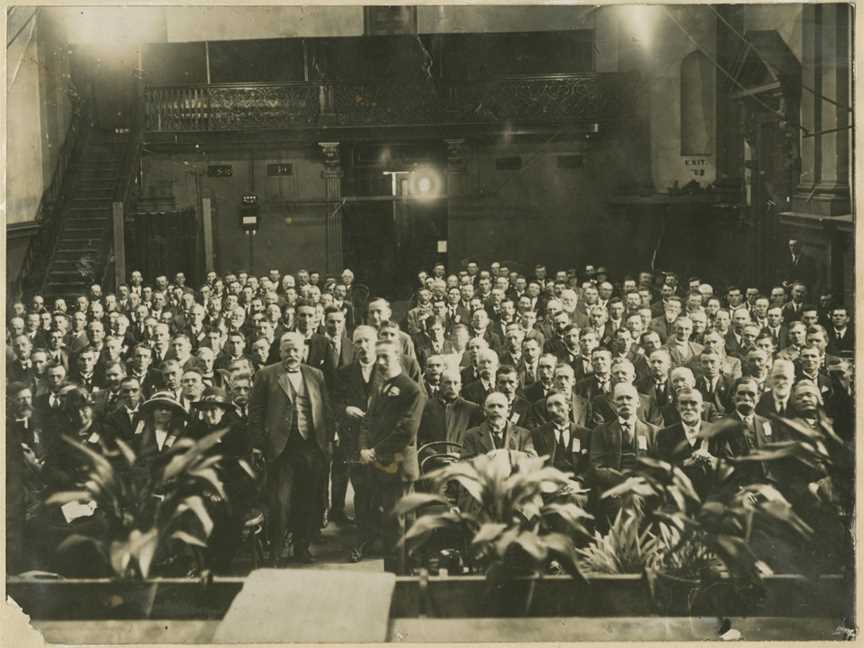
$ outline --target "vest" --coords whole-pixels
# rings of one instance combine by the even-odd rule
[[[303,439],[309,439],[311,434],[310,428],[312,420],[311,404],[302,374],[300,374],[299,388],[296,390],[290,380],[288,382],[292,395],[292,401],[294,406],[292,412],[292,430],[296,430]]]

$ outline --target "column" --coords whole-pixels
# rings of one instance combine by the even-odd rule
[[[832,5],[805,5],[803,9],[803,42],[802,83],[811,90],[803,90],[801,101],[801,123],[810,136],[802,135],[801,148],[802,166],[800,180],[793,211],[822,216],[836,216],[850,213],[850,110],[850,14],[848,6]]]
[[[125,225],[124,204],[121,202],[113,202],[112,208],[113,241],[114,263],[114,282],[113,291],[116,291],[118,286],[125,283],[126,279],[125,261],[126,257],[125,242]]]
[[[445,139],[447,150],[447,207],[446,238],[444,244],[438,243],[438,259],[449,267],[449,259],[459,260],[460,254],[459,250],[454,251],[454,237],[459,230],[458,224],[454,221],[458,219],[459,205],[465,195],[469,193],[466,160],[466,139]],[[455,243],[458,246],[458,239]]]
[[[204,258],[205,274],[214,271],[214,252],[213,229],[212,206],[211,197],[202,197],[201,206],[201,213],[202,219]]]
[[[445,142],[447,146],[447,191],[448,197],[460,196],[466,193],[465,139],[446,139]]]
[[[339,142],[318,142],[323,155],[324,169],[321,175],[324,181],[325,199],[329,204],[326,220],[326,273],[331,274],[341,272],[343,264],[342,243],[342,198],[341,183],[343,175],[340,157]]]

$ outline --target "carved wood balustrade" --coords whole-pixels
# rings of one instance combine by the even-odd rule
[[[399,125],[535,123],[600,123],[637,117],[640,91],[640,77],[627,73],[609,73],[500,78],[479,81],[459,82],[427,79],[423,81],[323,81],[280,84],[223,84],[147,87],[145,91],[146,131],[156,133],[218,131],[234,131]]]

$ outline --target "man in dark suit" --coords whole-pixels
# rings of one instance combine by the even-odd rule
[[[788,244],[788,253],[781,268],[781,274],[780,279],[784,286],[788,286],[796,282],[801,282],[816,294],[821,280],[819,266],[815,259],[803,252],[801,244],[797,239],[789,239]]]
[[[303,562],[314,562],[308,544],[317,534],[323,514],[321,489],[329,459],[333,428],[330,401],[321,370],[300,364],[307,345],[302,334],[290,332],[283,335],[280,341],[281,362],[263,368],[257,373],[249,402],[249,429],[255,437],[255,446],[263,451],[268,460],[270,515],[268,523],[273,563],[279,565],[286,529],[290,527],[294,534],[294,558]]]
[[[783,440],[775,432],[775,426],[766,418],[756,414],[755,410],[761,391],[756,380],[748,376],[743,376],[735,381],[733,388],[733,399],[734,409],[729,418],[729,429],[721,433],[721,437],[728,447],[730,456],[735,457],[745,456],[767,444]],[[735,483],[742,486],[754,483],[775,482],[776,476],[769,462],[745,462],[736,466]]]
[[[470,429],[465,433],[462,455],[462,459],[469,459],[494,450],[505,449],[524,452],[530,454],[536,454],[531,434],[528,429],[511,424],[508,418],[509,409],[506,397],[497,391],[489,394],[484,403],[485,421],[478,426]]]
[[[373,534],[370,488],[366,466],[359,464],[360,438],[361,432],[367,423],[366,417],[373,394],[379,389],[383,379],[375,367],[375,348],[378,338],[376,328],[361,324],[353,331],[354,360],[351,364],[338,369],[334,397],[334,406],[338,422],[338,433],[333,450],[333,469],[331,473],[331,502],[330,518],[338,522],[347,520],[344,511],[347,483],[349,478],[354,491],[354,508],[356,520],[363,538],[372,538]],[[352,560],[359,561],[362,557],[365,546],[362,541],[352,554]]]
[[[600,494],[623,480],[625,471],[635,468],[639,457],[653,456],[655,452],[655,437],[657,428],[638,419],[636,414],[639,403],[639,394],[632,384],[620,383],[614,386],[612,394],[618,417],[612,421],[599,425],[592,431],[590,445],[590,458],[593,476],[592,480]]]
[[[463,387],[462,395],[465,399],[478,404],[484,403],[486,396],[494,390],[495,386],[495,377],[499,365],[498,356],[496,352],[488,348],[481,348],[477,354],[477,364],[476,371],[477,379],[470,382]],[[462,377],[463,383],[466,383],[466,375],[463,370]]]
[[[309,353],[305,363],[322,371],[329,387],[332,389],[337,370],[348,365],[353,362],[354,348],[346,333],[344,312],[333,305],[325,309],[324,334],[314,334],[309,341]]]
[[[685,386],[674,395],[679,415],[679,421],[658,431],[656,437],[656,457],[679,466],[690,479],[695,489],[703,498],[710,495],[715,485],[712,478],[721,455],[716,446],[722,442],[721,437],[716,436],[710,440],[702,436],[702,429],[705,423],[701,415],[703,408],[702,394],[697,390]]]
[[[774,306],[769,308],[766,314],[766,323],[765,330],[769,332],[774,340],[775,349],[782,350],[787,345],[788,331],[788,327],[783,318],[782,308]]]
[[[547,422],[533,430],[532,437],[535,450],[539,456],[548,456],[548,464],[560,470],[573,474],[575,478],[585,482],[589,467],[589,445],[591,431],[587,428],[572,423],[570,417],[570,402],[564,393],[553,393],[546,400],[546,408],[549,418]]]
[[[527,427],[533,428],[545,424],[549,419],[549,414],[547,410],[547,398],[552,393],[563,394],[568,401],[568,410],[571,422],[580,427],[587,427],[589,418],[589,403],[585,397],[576,392],[573,368],[563,363],[556,366],[553,373],[553,387],[551,392],[547,392],[533,402]]]
[[[30,358],[33,347],[29,337],[23,333],[14,337],[12,341],[12,347],[14,354],[14,361],[7,361],[6,374],[8,382],[21,383],[27,384],[31,387],[32,393],[35,393],[36,384],[35,375]]]
[[[544,399],[554,390],[554,380],[556,368],[558,365],[558,359],[552,354],[544,354],[539,359],[537,365],[536,380],[523,389],[523,395],[526,400],[533,404],[537,403],[540,399]],[[531,340],[531,343],[536,346],[536,341]]]
[[[850,324],[850,319],[848,309],[842,305],[831,309],[831,325],[828,329],[828,352],[833,355],[850,355],[854,352],[855,344],[855,339],[854,328]]]
[[[731,406],[731,398],[733,379],[722,373],[721,368],[722,359],[720,355],[709,349],[705,349],[700,356],[701,369],[696,385],[706,403],[711,404],[718,412],[725,414]]]
[[[792,286],[790,292],[790,301],[785,304],[782,309],[784,319],[785,323],[789,323],[800,320],[805,307],[805,301],[808,294],[808,290],[804,283],[796,282]]]
[[[393,514],[398,501],[411,490],[413,484],[419,477],[419,466],[417,452],[417,436],[426,399],[418,384],[404,374],[401,359],[401,349],[395,341],[379,341],[376,345],[376,366],[385,381],[373,396],[367,416],[367,424],[360,434],[360,462],[368,466],[374,509],[381,511],[380,528],[384,549],[384,570],[404,575],[406,568],[404,556],[398,545],[404,531],[404,518]]]
[[[519,385],[518,374],[516,368],[511,365],[503,365],[496,370],[496,391],[504,394],[508,401],[509,415],[509,420],[512,424],[526,427],[531,407],[531,403],[524,398],[518,395]]]
[[[462,445],[466,430],[480,424],[483,419],[483,411],[481,406],[466,400],[459,395],[461,390],[461,376],[453,368],[444,371],[441,377],[441,385],[438,397],[430,397],[425,405],[418,436],[420,445],[435,442],[447,442]],[[439,448],[436,452],[443,451]]]
[[[104,426],[106,433],[113,439],[120,439],[134,448],[139,445],[135,438],[143,432],[143,419],[138,411],[142,400],[142,391],[138,380],[133,377],[124,377],[120,384],[120,390],[119,405],[105,417]]]
[[[663,314],[653,319],[648,327],[657,333],[664,344],[674,331],[674,324],[682,310],[682,306],[680,298],[673,296],[663,303]]]
[[[762,394],[757,403],[755,410],[757,415],[770,419],[776,417],[787,417],[791,415],[790,402],[791,389],[795,381],[796,373],[794,363],[784,358],[778,358],[772,365],[768,379],[769,389]]]

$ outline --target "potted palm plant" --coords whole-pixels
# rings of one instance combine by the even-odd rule
[[[405,515],[417,514],[417,518],[402,540],[414,554],[441,531],[452,533],[464,562],[472,572],[485,574],[488,615],[525,615],[530,610],[537,579],[551,570],[561,570],[580,580],[573,536],[588,534],[583,522],[591,517],[583,508],[586,492],[564,472],[544,465],[544,458],[513,451],[501,450],[448,466],[427,475],[433,492],[409,494],[400,501],[396,512]],[[461,487],[460,507],[442,494],[453,481]]]
[[[189,564],[178,559],[187,547],[204,549],[214,525],[208,509],[210,502],[226,498],[217,470],[222,457],[213,450],[225,432],[220,430],[198,440],[179,438],[164,457],[165,463],[155,470],[120,439],[116,439],[116,449],[107,449],[103,455],[66,436],[62,439],[85,456],[89,464],[89,471],[79,489],[57,492],[46,498],[45,507],[98,511],[102,519],[98,534],[71,533],[57,549],[61,553],[80,545],[89,545],[114,577],[105,588],[106,581],[94,581],[90,596],[83,600],[78,597],[74,607],[89,606],[89,610],[77,611],[85,618],[107,614],[114,618],[147,618],[152,610],[158,583],[149,579],[155,575],[172,575],[180,564],[185,573]],[[31,599],[37,605],[55,605],[60,602],[57,596],[37,597]],[[65,583],[61,580],[39,584],[44,587]]]
[[[754,527],[784,532],[806,539],[812,536],[812,530],[792,509],[791,505],[777,489],[767,484],[752,484],[738,488],[719,488],[717,496],[703,500],[695,490],[686,474],[678,467],[667,462],[641,457],[638,469],[620,484],[604,493],[604,497],[636,497],[653,503],[646,510],[646,522],[653,529],[657,542],[653,554],[646,565],[646,574],[659,612],[669,615],[730,614],[745,612],[751,614],[764,595],[762,578],[772,574],[771,570],[754,552],[750,546]],[[734,468],[721,462],[716,467],[718,484],[731,483]]]

